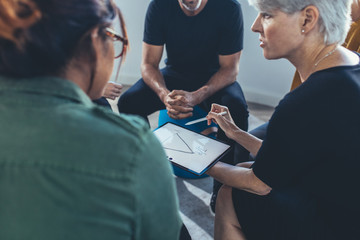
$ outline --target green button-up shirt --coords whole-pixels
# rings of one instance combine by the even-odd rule
[[[58,78],[11,79],[0,77],[0,240],[40,240],[44,239],[49,240],[134,239],[148,239],[165,240],[178,239],[181,223],[174,182],[169,163],[161,146],[144,121],[137,117],[118,115],[94,105],[82,90],[72,82]]]

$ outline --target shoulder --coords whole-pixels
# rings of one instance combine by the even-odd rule
[[[141,118],[136,116],[123,114],[118,115],[108,110],[98,106],[89,107],[79,106],[75,105],[64,109],[58,109],[58,114],[55,128],[62,132],[60,139],[69,139],[63,146],[71,156],[72,159],[67,159],[72,165],[80,167],[85,166],[90,169],[94,169],[98,173],[103,173],[109,176],[131,176],[142,167],[142,162],[146,161],[155,163],[165,159],[164,153],[161,145],[150,129],[147,122]]]
[[[237,8],[241,6],[239,2],[235,0],[226,0],[224,1],[223,1],[225,6],[232,7],[237,7]]]
[[[238,12],[241,7],[240,3],[238,1],[234,0],[215,0],[214,3],[215,6],[217,6],[218,11],[223,12]]]
[[[121,138],[123,141],[125,137],[128,140],[132,139],[132,141],[138,141],[142,140],[147,136],[150,131],[148,124],[140,117],[134,115],[120,114],[120,115],[102,107],[95,106],[90,109],[84,109],[90,117],[87,122],[91,127],[91,131],[96,132],[100,138],[100,136],[110,139],[117,139]]]
[[[147,11],[146,17],[145,19],[145,23],[152,23],[154,26],[161,25],[165,24],[167,22],[167,18],[172,15],[176,8],[175,7],[177,3],[177,1],[161,0],[152,0],[149,5]]]
[[[209,0],[211,4],[211,2],[214,4],[219,6],[220,5],[224,7],[236,7],[240,6],[240,3],[236,0]]]
[[[318,106],[326,106],[331,104],[340,105],[348,100],[349,97],[354,98],[360,98],[360,65],[354,66],[343,66],[335,67],[319,71],[313,74],[303,83],[284,97],[276,108],[281,112],[290,112],[294,114],[300,113],[303,111],[310,111],[312,110],[319,113],[326,108],[320,107]]]
[[[238,22],[239,18],[241,21],[242,17],[242,11],[241,6],[239,2],[235,0],[216,0],[213,2],[209,2],[211,6],[213,12],[218,18],[223,20],[224,24],[229,25],[234,24],[232,23]]]
[[[360,64],[353,66],[342,66],[334,67],[322,70],[317,72],[310,76],[306,82],[307,87],[318,88],[325,88],[328,90],[339,91],[340,88],[352,88],[359,85],[360,81]]]
[[[144,149],[148,148],[156,142],[147,122],[140,117],[131,115],[113,113],[112,111],[96,105],[88,107],[81,105],[74,105],[76,106],[63,107],[63,109],[58,109],[59,114],[57,118],[61,119],[57,122],[57,127],[59,128],[63,127],[67,136],[75,141],[86,141],[82,148],[77,149],[83,152],[87,155],[93,152],[115,157],[131,158]],[[155,149],[160,149],[160,146],[155,146]],[[94,148],[89,148],[89,146],[97,146]],[[62,121],[67,118],[66,122]]]
[[[171,1],[167,0],[151,0],[149,4],[149,9],[153,11],[154,11],[158,10],[156,11],[164,10],[168,9],[171,3]]]

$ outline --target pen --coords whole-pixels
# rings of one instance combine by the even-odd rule
[[[207,120],[207,119],[208,118],[205,117],[195,120],[187,122],[185,125],[189,125],[193,124]],[[224,115],[228,113],[226,111],[224,112],[218,113],[223,116]]]

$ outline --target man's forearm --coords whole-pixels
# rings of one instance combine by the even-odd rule
[[[141,68],[142,76],[144,81],[159,97],[161,101],[165,101],[164,100],[169,91],[166,86],[163,76],[158,68],[148,64],[144,64]]]
[[[220,68],[219,71],[214,74],[204,86],[203,86],[194,92],[198,96],[199,102],[199,103],[203,101],[214,94],[215,93],[225,87],[235,82],[237,77],[238,71],[232,67],[230,68]]]

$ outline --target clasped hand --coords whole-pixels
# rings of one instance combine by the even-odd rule
[[[171,118],[176,119],[182,119],[190,117],[193,115],[193,108],[197,103],[198,105],[197,100],[195,94],[193,93],[181,90],[174,90],[168,94],[165,98],[164,103],[168,112],[168,114]]]

